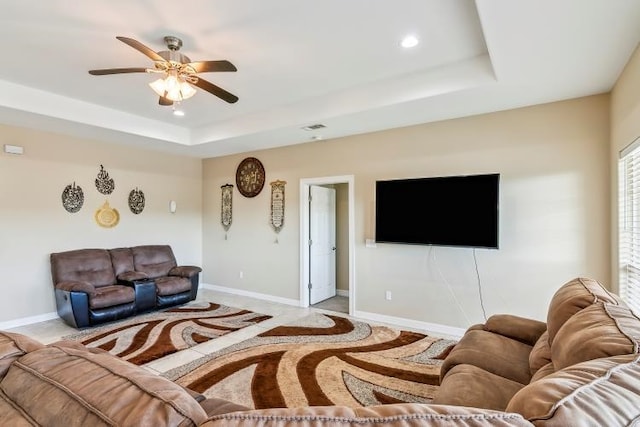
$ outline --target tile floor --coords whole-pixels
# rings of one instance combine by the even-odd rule
[[[215,339],[151,362],[143,366],[150,371],[159,374],[195,360],[206,355],[242,341],[277,326],[286,324],[315,312],[335,314],[346,316],[346,314],[315,307],[305,308],[204,289],[200,289],[197,301],[210,301],[238,308],[248,309],[256,312],[273,316],[272,318],[255,325],[250,326]],[[60,318],[10,329],[9,331],[27,335],[45,344],[56,341],[67,335],[77,333],[77,330],[67,325]],[[401,329],[411,329],[394,325],[387,325]],[[428,335],[428,331],[419,331]]]

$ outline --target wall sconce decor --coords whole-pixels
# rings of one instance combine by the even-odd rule
[[[80,186],[76,186],[74,181],[74,183],[66,186],[62,193],[61,197],[63,206],[66,211],[70,213],[75,213],[79,211],[82,207],[84,202],[84,196],[82,188]]]
[[[271,224],[277,234],[279,233],[284,224],[285,198],[285,187],[286,181],[278,180],[270,183],[271,187]]]
[[[97,176],[95,183],[97,189],[101,194],[108,195],[112,193],[115,187],[115,184],[113,179],[109,177],[109,175],[104,168],[103,165],[100,165],[100,171]]]
[[[136,187],[135,189],[130,192],[128,200],[128,204],[130,209],[132,213],[136,214],[140,214],[144,210],[145,204],[145,197],[143,192]]]
[[[225,241],[227,238],[227,233],[232,223],[232,208],[233,188],[234,186],[230,184],[225,185],[221,186],[221,223],[225,231]]]

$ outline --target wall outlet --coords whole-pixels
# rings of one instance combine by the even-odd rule
[[[392,295],[391,291],[386,291],[385,294],[385,299],[388,300],[392,300]]]
[[[240,271],[239,274],[239,278],[242,279],[243,279],[244,273],[243,275],[243,271]]]

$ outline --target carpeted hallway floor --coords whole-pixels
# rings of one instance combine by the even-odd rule
[[[348,297],[336,295],[336,296],[320,302],[311,306],[314,308],[320,309],[342,313],[349,314],[349,301]]]

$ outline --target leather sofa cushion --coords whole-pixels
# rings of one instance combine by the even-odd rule
[[[20,357],[29,352],[44,348],[44,345],[24,335],[8,332],[0,331],[0,380],[2,380],[7,372],[11,364]]]
[[[340,406],[324,406],[289,409],[284,408],[256,410],[244,412],[234,412],[210,417],[203,427],[254,427],[258,426],[281,427],[318,427],[322,426],[341,427],[353,426],[370,427],[422,427],[426,426],[441,427],[449,427],[453,425],[461,427],[476,427],[491,426],[495,427],[516,426],[528,426],[532,425],[518,414],[452,406],[436,405],[407,404],[398,404],[373,406],[362,408],[351,408]]]
[[[515,393],[519,391],[525,385],[493,374],[471,365],[457,365],[448,372],[442,382],[433,400],[434,404],[444,404],[460,406],[466,406],[497,410],[504,410]]]
[[[441,369],[441,378],[443,379],[447,372],[456,365],[465,364],[473,365],[492,373],[523,384],[528,384],[531,377],[529,362],[529,357],[532,347],[519,341],[490,332],[479,330],[467,331],[445,359]]]
[[[507,411],[519,412],[536,425],[551,427],[582,426],[635,426],[640,418],[640,361],[638,355],[631,354],[587,361],[554,373],[521,389],[513,398],[507,407]]]
[[[3,426],[18,427],[32,427],[35,425],[32,419],[28,415],[21,412],[19,408],[16,408],[10,400],[0,391],[0,420]]]
[[[180,277],[174,276],[169,276],[167,277],[160,277],[155,280],[157,292],[157,295],[164,296],[172,295],[184,292],[191,291],[191,283],[188,279]]]
[[[116,248],[108,250],[110,255],[115,276],[117,277],[123,273],[128,272],[134,271],[133,253],[130,248]]]
[[[598,303],[584,309],[577,313],[568,320],[559,331],[551,346],[552,361],[556,371],[584,361],[605,357],[633,353],[638,353],[640,342],[640,320],[629,308],[610,304]]]
[[[167,276],[172,268],[177,266],[173,252],[170,246],[166,245],[147,245],[145,246],[138,246],[130,248],[133,254],[134,264],[134,270],[142,272],[146,274],[151,278],[155,278],[163,276]]]
[[[599,301],[606,302],[613,304],[621,304],[621,300],[615,295],[606,290],[598,281],[586,278],[577,278],[568,282],[556,291],[550,302],[547,314],[547,329],[549,333],[549,343],[552,344],[557,333],[565,322],[575,314],[581,310]]]
[[[120,281],[131,282],[148,278],[148,277],[145,273],[133,271],[127,271],[117,275],[117,279]]]
[[[551,360],[551,351],[548,340],[548,332],[544,332],[540,337],[533,347],[529,357],[530,372],[533,375],[542,367],[548,364]]]
[[[0,390],[13,405],[28,413],[38,425],[73,426],[161,426],[168,425],[185,427],[199,425],[206,420],[206,414],[200,406],[184,389],[168,380],[103,352],[91,352],[66,345],[53,344],[25,355],[13,363],[0,385]]]
[[[116,278],[113,269],[110,255],[108,251],[104,249],[82,249],[78,250],[50,254],[52,279],[54,284],[61,282],[70,281],[87,282],[96,287],[111,285],[116,284]]]
[[[533,382],[545,377],[555,372],[555,369],[552,362],[550,362],[538,369],[533,375],[530,382]]]
[[[133,288],[129,286],[119,285],[114,285],[110,286],[106,286],[98,288],[92,293],[90,294],[89,303],[91,309],[99,309],[133,302],[135,299],[135,292]]]

